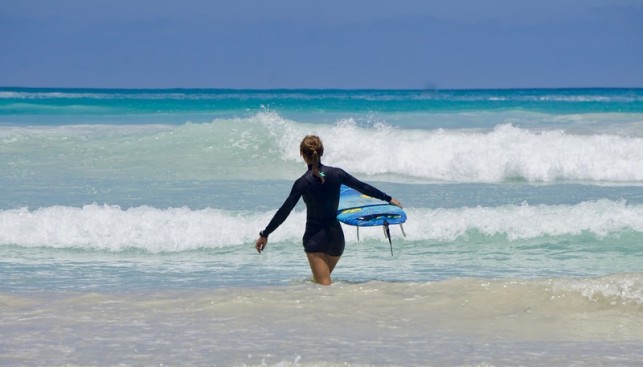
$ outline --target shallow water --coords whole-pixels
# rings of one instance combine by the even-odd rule
[[[638,366],[643,358],[643,182],[643,91],[636,89],[454,91],[320,91],[97,90],[0,88],[0,366],[295,365],[565,366],[574,365]],[[325,288],[313,284],[301,244],[305,216],[302,202],[271,238],[266,253],[258,255],[253,243],[305,168],[297,152],[302,135],[318,133],[326,145],[325,164],[338,166],[403,201],[409,218],[402,231],[392,227],[394,256],[379,228],[361,228],[358,242],[354,227],[344,227],[348,246],[334,274],[336,284]]]
[[[643,337],[641,277],[634,274],[588,279],[489,280],[468,278],[422,283],[390,283],[385,282],[339,283],[326,289],[306,282],[275,287],[231,288],[212,290],[141,291],[125,293],[55,292],[2,295],[2,329],[16,337],[2,341],[4,365],[18,365],[30,358],[37,358],[42,365],[72,364],[131,365],[270,365],[288,362],[299,365],[337,365],[345,363],[363,365],[530,365],[545,363],[560,365],[589,364],[636,365],[643,356],[637,344]]]

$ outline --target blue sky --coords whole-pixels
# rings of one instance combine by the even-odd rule
[[[37,87],[171,88],[471,88],[570,87],[643,87],[643,0],[343,0],[183,0],[179,1],[149,0],[0,0],[0,86]]]

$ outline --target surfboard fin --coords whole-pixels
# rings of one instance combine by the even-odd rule
[[[384,220],[382,227],[383,227],[384,234],[385,238],[387,238],[389,242],[391,254],[393,256],[392,240],[391,238],[390,229],[388,221]],[[360,226],[358,225],[356,228],[357,238],[358,242],[360,241],[359,230]],[[406,234],[403,227],[401,223],[400,222],[400,227],[404,237],[406,237]]]
[[[390,232],[389,225],[388,221],[384,220],[383,225],[384,232],[386,239],[387,237],[390,245],[391,256],[393,256],[393,252],[392,243]]]

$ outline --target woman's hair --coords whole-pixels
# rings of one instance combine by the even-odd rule
[[[305,157],[308,163],[310,162],[314,176],[318,177],[324,184],[324,178],[319,170],[320,158],[323,155],[324,149],[323,145],[319,137],[314,135],[307,135],[302,141],[300,145],[300,151],[301,155]]]

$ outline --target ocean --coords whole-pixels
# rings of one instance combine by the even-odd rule
[[[42,89],[0,87],[0,366],[641,366],[643,360],[643,89],[409,90],[186,90]],[[265,253],[257,254],[253,242],[286,197],[295,179],[306,170],[297,148],[305,134],[318,134],[326,145],[322,163],[339,167],[401,200],[409,217],[403,232],[392,226],[393,257],[380,228],[361,228],[359,242],[354,227],[344,227],[348,245],[328,288],[314,284],[301,243],[305,220],[303,200],[271,237]]]

